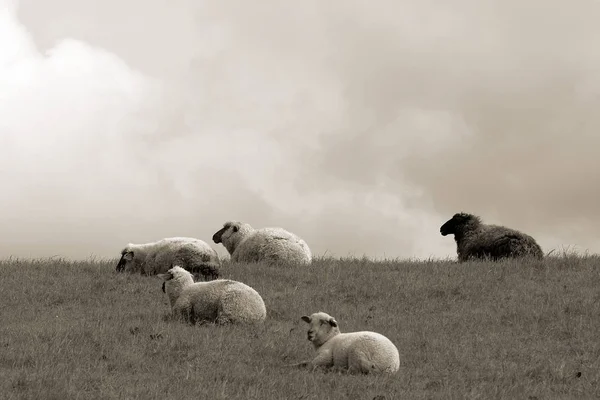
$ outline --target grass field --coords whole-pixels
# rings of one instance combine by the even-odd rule
[[[475,262],[459,264],[451,261],[396,261],[376,262],[360,259],[320,259],[308,268],[271,268],[261,265],[226,265],[222,270],[224,277],[242,281],[259,290],[267,305],[268,319],[262,327],[189,326],[164,319],[170,309],[159,278],[114,273],[116,261],[12,260],[1,262],[0,297],[0,395],[2,399],[333,399],[550,399],[599,398],[600,390],[600,257],[565,256],[538,261]],[[394,376],[363,376],[295,370],[284,365],[309,359],[315,352],[306,338],[306,326],[300,316],[322,310],[337,318],[342,331],[371,330],[384,334],[396,344],[400,353],[400,371]]]

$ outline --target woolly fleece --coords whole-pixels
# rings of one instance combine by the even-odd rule
[[[457,247],[458,261],[466,261],[470,259],[487,258],[494,260],[509,257],[519,257],[532,256],[540,259],[544,256],[541,248],[534,238],[520,231],[502,226],[483,224],[479,217],[469,213],[458,213],[440,227],[440,234],[445,236],[453,233]]]
[[[301,264],[309,264],[312,260],[312,253],[306,242],[296,235],[281,228],[268,228],[254,229],[249,224],[236,221],[227,221],[222,228],[213,235],[213,241],[218,244],[222,243],[229,253],[233,262],[266,262],[271,265],[280,263]]]
[[[172,237],[145,244],[128,244],[121,252],[121,258],[115,270],[137,273],[144,275],[153,275],[166,272],[173,265],[179,265],[194,273],[199,273],[210,279],[217,279],[219,272],[220,260],[216,251],[205,242],[199,239],[184,237]]]
[[[237,281],[221,279],[205,282],[193,282],[193,277],[189,272],[178,266],[174,266],[167,273],[158,275],[164,282],[164,289],[169,299],[172,310],[173,316],[180,318],[189,323],[204,322],[213,322],[218,324],[237,323],[252,323],[263,322],[266,318],[266,308],[263,300],[259,293],[248,285]]]

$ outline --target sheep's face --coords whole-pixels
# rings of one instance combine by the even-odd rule
[[[157,274],[157,276],[163,280],[162,285],[162,289],[163,293],[166,293],[165,287],[167,282],[168,281],[173,279],[173,275],[170,271],[166,271],[168,272],[164,274]]]
[[[168,295],[172,307],[179,296],[182,289],[188,285],[194,283],[194,280],[192,274],[179,266],[174,266],[165,273],[163,274],[157,274],[157,276],[163,280],[162,285],[162,291]]]
[[[458,232],[462,231],[463,227],[467,225],[476,220],[476,217],[470,214],[464,213],[457,213],[449,220],[443,224],[440,228],[440,232],[443,237],[450,234],[455,234]]]
[[[213,234],[212,240],[217,244],[225,242],[232,235],[238,232],[242,224],[237,221],[229,221],[224,224],[223,228]]]
[[[310,325],[307,334],[307,339],[317,348],[322,345],[334,336],[340,333],[337,321],[331,316],[323,312],[319,312],[308,316],[302,316],[301,319]]]
[[[233,254],[238,245],[251,230],[252,232],[252,227],[248,224],[236,221],[229,221],[224,224],[223,228],[216,232],[215,233],[212,238],[215,243],[217,244],[221,243],[228,250],[229,254]]]
[[[121,253],[121,257],[116,267],[116,272],[129,271],[135,269],[134,267],[136,264],[135,253],[131,246],[127,246]]]

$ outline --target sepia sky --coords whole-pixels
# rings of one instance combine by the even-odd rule
[[[115,257],[128,242],[141,243],[171,236],[190,236],[203,239],[224,255],[224,248],[211,242],[211,236],[229,219],[245,221],[256,227],[281,226],[304,237],[315,254],[385,257],[456,257],[454,240],[440,235],[438,227],[458,211],[477,213],[486,221],[518,228],[536,237],[545,251],[565,247],[600,252],[600,1],[504,0],[442,2],[430,0],[326,1],[283,2],[279,0],[246,1],[152,0],[0,0],[0,257],[17,256]]]

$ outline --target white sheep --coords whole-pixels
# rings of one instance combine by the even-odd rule
[[[236,221],[229,221],[224,224],[223,228],[216,232],[212,238],[215,243],[222,243],[230,255],[233,262],[265,262],[271,265],[280,263],[305,264],[310,264],[312,260],[312,253],[306,242],[296,235],[281,228],[267,228],[255,229],[248,224]]]
[[[308,316],[302,316],[301,319],[309,324],[308,339],[313,345],[317,353],[313,360],[292,365],[297,367],[330,368],[346,371],[350,373],[396,373],[399,369],[399,353],[395,345],[386,337],[378,333],[367,331],[340,333],[337,321],[331,316],[323,312],[318,312]]]
[[[128,244],[121,252],[121,257],[116,267],[116,271],[136,272],[145,275],[153,275],[166,272],[171,266],[176,264],[195,274],[201,274],[208,280],[218,278],[221,262],[216,251],[205,242],[199,239],[184,237],[171,237],[154,242],[142,244]]]
[[[189,323],[194,324],[198,322],[213,322],[218,324],[235,323],[252,323],[263,322],[266,318],[266,308],[263,300],[259,293],[248,285],[237,281],[222,279],[214,280],[207,282],[194,282],[192,275],[179,266],[175,266],[163,274],[156,275],[163,280],[163,290],[168,296],[174,317],[180,318]]]

